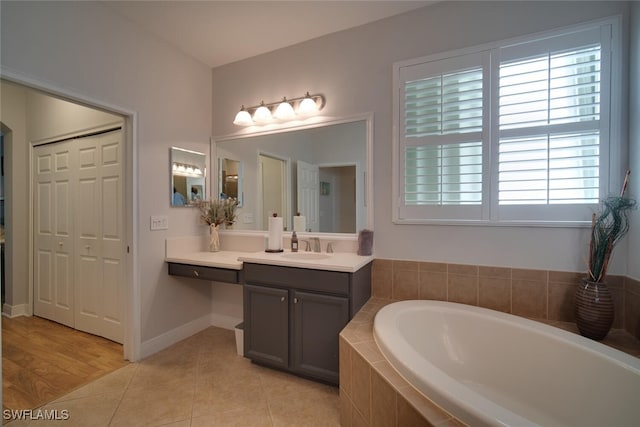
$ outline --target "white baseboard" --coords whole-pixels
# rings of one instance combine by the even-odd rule
[[[223,329],[234,330],[235,326],[242,322],[242,319],[240,318],[224,315],[212,313],[211,316],[211,321],[210,325],[213,326],[218,327]]]
[[[2,306],[2,315],[7,317],[12,318],[20,316],[28,316],[30,315],[27,309],[27,304],[20,304],[12,306],[6,303]]]
[[[142,343],[141,348],[141,360],[176,343],[193,335],[211,326],[211,315],[205,315],[188,323],[155,337]]]

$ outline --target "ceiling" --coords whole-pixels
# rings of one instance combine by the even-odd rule
[[[290,1],[246,1],[242,0],[228,1],[113,1],[103,0],[103,4],[145,30],[211,67],[215,67],[299,43],[311,39],[399,14],[430,4],[435,1],[391,1],[375,0],[341,1],[337,0],[327,1],[304,0]]]

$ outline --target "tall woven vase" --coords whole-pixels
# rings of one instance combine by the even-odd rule
[[[605,338],[611,328],[614,318],[614,305],[612,296],[605,282],[593,282],[583,278],[582,284],[578,285],[575,295],[575,314],[577,326],[581,334],[586,337],[596,340],[601,340]]]

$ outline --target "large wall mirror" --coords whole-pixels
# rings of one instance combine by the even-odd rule
[[[194,206],[197,201],[206,199],[206,154],[175,147],[170,148],[171,193],[170,197],[171,205],[176,207],[185,206]]]
[[[327,122],[309,127],[288,129],[281,131],[217,138],[212,148],[212,156],[217,159],[217,170],[214,188],[218,189],[219,197],[234,197],[229,194],[234,193],[241,204],[233,230],[266,230],[269,217],[276,213],[284,218],[285,230],[334,233],[355,233],[364,228],[372,228],[371,181],[371,117],[348,120]]]

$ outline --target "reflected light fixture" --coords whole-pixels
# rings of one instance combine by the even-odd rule
[[[302,97],[287,99],[285,96],[282,101],[265,104],[263,100],[260,105],[248,107],[242,106],[240,110],[236,115],[233,123],[240,126],[245,126],[257,124],[265,124],[275,122],[282,122],[298,118],[303,118],[318,113],[325,105],[325,99],[323,95],[319,94],[311,94],[308,92]]]

